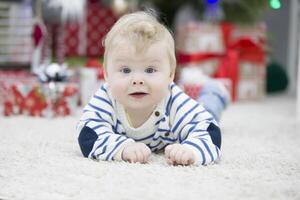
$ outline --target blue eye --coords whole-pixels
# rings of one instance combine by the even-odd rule
[[[157,71],[152,67],[147,67],[149,68],[145,69],[145,72],[148,73],[153,73]]]
[[[124,67],[119,71],[125,74],[127,74],[131,72],[131,69],[127,67]]]

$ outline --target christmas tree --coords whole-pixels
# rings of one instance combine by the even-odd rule
[[[159,0],[116,0],[110,1],[104,0],[102,1],[111,5],[116,5],[115,2],[119,3],[122,1],[122,5],[126,4],[131,5],[137,5],[141,7],[145,5],[151,5],[161,13],[163,13],[161,17],[164,23],[170,26],[173,24],[175,17],[176,13],[184,6],[188,5],[193,8],[194,13],[198,16],[199,20],[205,20],[205,16],[209,10],[217,8],[222,14],[222,18],[218,17],[217,20],[225,21],[237,24],[252,24],[256,22],[261,19],[263,13],[268,7],[269,1],[265,0],[201,0],[175,0],[171,1]]]

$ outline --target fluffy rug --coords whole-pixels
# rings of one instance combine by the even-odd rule
[[[259,102],[244,102],[231,105],[223,114],[221,124],[223,132],[222,161],[218,164],[200,167],[167,166],[163,155],[152,155],[150,164],[131,164],[123,162],[97,162],[82,157],[77,144],[77,135],[75,131],[75,126],[79,116],[51,119],[20,117],[0,118],[0,199],[8,200],[13,199],[40,199],[44,200],[71,199],[107,199],[111,200],[118,199],[144,199],[148,200],[159,199],[185,200],[192,199],[300,199],[300,125],[296,123],[295,106],[295,99],[282,96],[274,96]]]

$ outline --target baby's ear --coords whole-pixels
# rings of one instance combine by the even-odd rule
[[[103,70],[104,80],[107,81],[107,73],[106,66],[103,65]]]
[[[170,79],[170,83],[172,83],[174,81],[175,73],[171,73],[170,77],[169,81]]]
[[[169,80],[171,84],[174,80],[175,74],[175,70],[172,70],[170,74],[170,79]]]

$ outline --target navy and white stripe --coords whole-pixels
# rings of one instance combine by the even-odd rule
[[[116,111],[115,100],[112,98],[107,90],[107,84],[105,84],[98,90],[89,103],[85,106],[83,114],[78,124],[77,128],[80,133],[79,142],[83,154],[87,157],[100,160],[113,160],[118,151],[127,143],[135,141],[144,143],[153,151],[157,151],[162,149],[169,144],[180,143],[191,149],[197,156],[197,164],[201,165],[205,165],[220,159],[220,145],[215,145],[211,137],[210,132],[212,131],[220,133],[217,123],[209,113],[200,105],[195,101],[186,95],[175,83],[170,84],[170,94],[164,101],[160,116],[156,118],[152,123],[152,130],[134,135],[128,133]],[[88,127],[88,133],[83,132],[84,127]],[[90,135],[93,130],[94,135]],[[94,140],[93,144],[90,140]],[[85,134],[89,134],[87,137]]]

